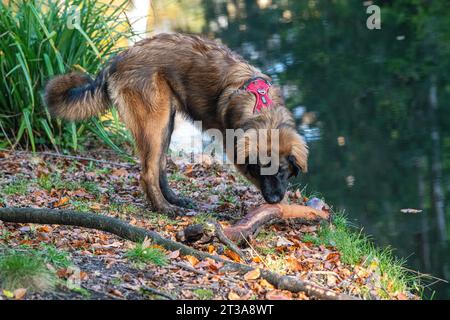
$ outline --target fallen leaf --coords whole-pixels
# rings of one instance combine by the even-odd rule
[[[228,299],[231,300],[241,300],[241,297],[236,293],[232,291],[230,291],[228,295]]]
[[[145,248],[147,248],[151,246],[152,242],[152,240],[150,238],[146,237],[145,237],[142,243],[142,247]]]
[[[301,263],[299,262],[297,258],[290,256],[289,256],[285,259],[288,269],[294,271],[302,271],[303,268],[302,267]]]
[[[276,245],[277,247],[292,246],[293,244],[294,243],[290,241],[285,238],[280,236],[277,241]]]
[[[64,197],[62,198],[54,204],[54,207],[59,207],[63,206],[68,203],[70,199],[68,197]]]
[[[340,253],[336,252],[332,252],[327,255],[326,260],[333,263],[336,263],[340,261]]]
[[[53,230],[50,226],[46,225],[45,225],[38,227],[37,231],[38,230],[40,232],[49,233]]]
[[[275,287],[266,280],[265,279],[261,279],[259,282],[259,286],[260,284],[264,289],[269,290],[273,290]]]
[[[252,258],[252,261],[256,263],[261,263],[262,261],[262,259],[258,256],[256,256]]]
[[[215,247],[212,245],[208,245],[208,251],[209,253],[213,253],[215,251]]]
[[[94,210],[96,211],[101,210],[101,206],[99,204],[95,203],[90,205],[90,209]]]
[[[111,175],[117,177],[125,177],[129,175],[128,171],[124,168],[116,168],[112,170]]]
[[[27,292],[27,289],[23,288],[19,288],[14,291],[14,295],[15,299],[19,300],[23,299]]]
[[[116,289],[113,289],[109,291],[110,294],[111,292],[111,294],[119,297],[123,297],[123,295],[120,291]]]
[[[292,296],[288,293],[284,291],[277,290],[273,290],[266,293],[266,299],[271,300],[292,300]]]
[[[172,252],[168,254],[168,258],[171,259],[175,259],[179,257],[180,255],[180,250],[175,250],[177,251],[172,251]]]
[[[237,262],[240,262],[241,260],[240,256],[233,251],[229,249],[225,249],[224,254],[229,258]]]
[[[409,300],[407,296],[405,294],[401,293],[400,292],[397,296],[397,299],[400,300]]]
[[[244,279],[248,281],[249,280],[255,280],[259,278],[261,274],[259,268],[257,268],[248,272],[244,275]]]
[[[189,261],[192,266],[194,266],[199,263],[199,260],[195,257],[191,255],[186,255],[184,258],[188,261]]]
[[[7,297],[8,298],[14,298],[14,293],[10,291],[6,290],[3,290],[3,295]]]

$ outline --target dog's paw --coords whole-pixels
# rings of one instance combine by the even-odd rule
[[[183,213],[183,209],[177,206],[173,205],[165,205],[163,206],[159,206],[154,208],[155,211],[159,213],[167,215],[172,218],[173,218],[182,214]]]

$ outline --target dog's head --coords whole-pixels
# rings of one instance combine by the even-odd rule
[[[258,139],[256,144],[251,143],[247,132],[237,143],[237,154],[245,157],[245,163],[236,165],[239,171],[251,182],[260,189],[265,200],[269,203],[277,203],[283,200],[288,184],[288,179],[298,176],[299,172],[307,172],[307,165],[308,149],[302,137],[297,133],[293,127],[286,127],[279,129],[275,129],[279,132],[275,135],[268,134],[267,139]],[[260,157],[261,141],[268,141],[267,145],[264,150],[268,157]],[[255,160],[254,154],[258,154]],[[278,139],[278,143],[274,142]]]

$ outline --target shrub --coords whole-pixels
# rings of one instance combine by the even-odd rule
[[[128,137],[119,123],[116,110],[112,110],[112,116],[103,121],[96,118],[77,124],[51,119],[42,99],[44,85],[52,76],[76,70],[96,75],[103,63],[120,48],[120,42],[133,35],[126,18],[122,13],[129,1],[124,1],[120,6],[91,0],[65,0],[61,1],[43,0],[11,0],[0,2],[0,148],[13,148],[17,146],[29,147],[34,151],[38,145],[53,146],[56,150],[63,148],[77,149],[86,132],[92,132],[117,151],[122,151],[113,141],[113,136]]]

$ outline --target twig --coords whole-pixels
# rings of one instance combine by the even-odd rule
[[[92,213],[69,210],[39,209],[31,208],[0,208],[0,220],[6,222],[69,225],[83,227],[108,232],[116,235],[122,238],[135,242],[142,242],[146,237],[152,240],[156,244],[160,245],[171,251],[179,250],[182,255],[192,255],[200,259],[209,258],[222,263],[230,269],[243,274],[256,269],[251,266],[233,262],[189,247],[185,245],[163,237],[159,233],[131,225],[119,219]],[[287,290],[295,293],[303,291],[308,295],[317,299],[338,300],[352,300],[357,298],[344,294],[340,294],[309,281],[303,280],[293,276],[283,276],[262,268],[261,273],[261,277],[280,290]]]
[[[206,271],[198,270],[184,263],[178,262],[172,262],[174,265],[184,269],[192,272],[198,274],[203,275],[207,275]]]
[[[161,296],[167,298],[169,300],[175,300],[175,298],[170,295],[160,291],[154,288],[146,286],[142,286],[141,289],[142,290],[146,292],[152,293],[152,294]]]
[[[230,249],[236,253],[241,259],[241,260],[246,262],[249,263],[250,261],[246,258],[244,253],[238,248],[236,244],[235,244],[224,234],[223,229],[219,222],[213,220],[209,220],[209,223],[213,224],[215,229],[215,235],[220,242],[224,244]]]

